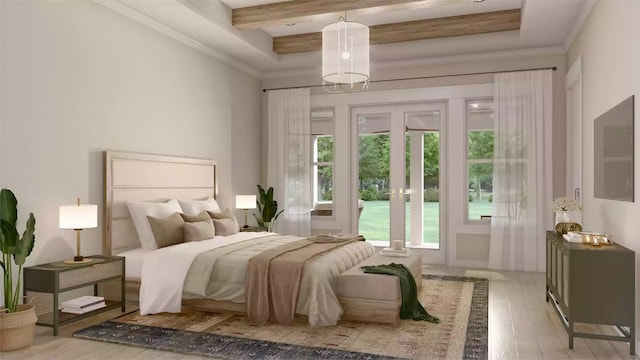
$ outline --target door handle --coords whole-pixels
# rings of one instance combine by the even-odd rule
[[[581,198],[580,189],[581,188],[575,188],[574,193],[574,198],[577,202],[581,202],[580,196]]]
[[[394,199],[395,195],[395,189],[391,189],[390,198],[390,199]]]

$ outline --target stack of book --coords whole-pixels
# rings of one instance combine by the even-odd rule
[[[82,296],[77,298],[63,302],[61,311],[67,313],[78,314],[82,314],[105,307],[106,305],[104,297],[96,296]]]
[[[402,257],[406,257],[410,256],[410,249],[406,248],[399,249],[399,250],[390,247],[386,247],[388,248],[385,248],[380,251],[380,255],[385,256]]]

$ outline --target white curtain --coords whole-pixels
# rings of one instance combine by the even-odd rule
[[[494,80],[494,122],[495,126],[493,188],[493,214],[491,224],[490,254],[489,267],[495,269],[535,271],[543,271],[545,254],[545,230],[550,221],[551,193],[551,146],[550,131],[552,116],[552,70],[538,70],[496,74]]]
[[[274,186],[274,198],[278,203],[278,209],[285,209],[284,213],[277,220],[275,229],[278,233],[301,236],[310,236],[311,186],[310,101],[310,93],[308,88],[268,91],[268,153],[267,174],[268,186]]]

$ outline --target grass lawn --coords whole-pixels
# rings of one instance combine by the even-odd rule
[[[389,201],[365,201],[363,210],[359,222],[359,233],[363,235],[368,240],[376,240],[389,241],[389,236],[390,219],[389,214]],[[439,239],[439,203],[431,202],[425,202],[423,205],[423,243],[437,243]],[[469,205],[470,217],[473,219],[480,219],[480,215],[490,215],[492,211],[492,204],[485,199],[473,201]],[[409,224],[410,212],[409,208],[410,204],[407,201],[405,216],[406,221],[405,232],[409,243]]]

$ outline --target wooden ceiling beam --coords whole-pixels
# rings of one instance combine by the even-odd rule
[[[235,9],[232,12],[232,25],[238,29],[243,30],[314,21],[335,21],[347,12],[349,17],[364,14],[402,10],[457,3],[471,2],[474,0],[296,0]]]
[[[370,45],[429,39],[479,34],[515,30],[520,30],[521,15],[520,9],[500,11],[456,16],[407,22],[378,25],[370,27]],[[279,54],[286,54],[321,50],[322,44],[322,33],[308,33],[296,35],[277,37],[273,38],[273,50]]]

